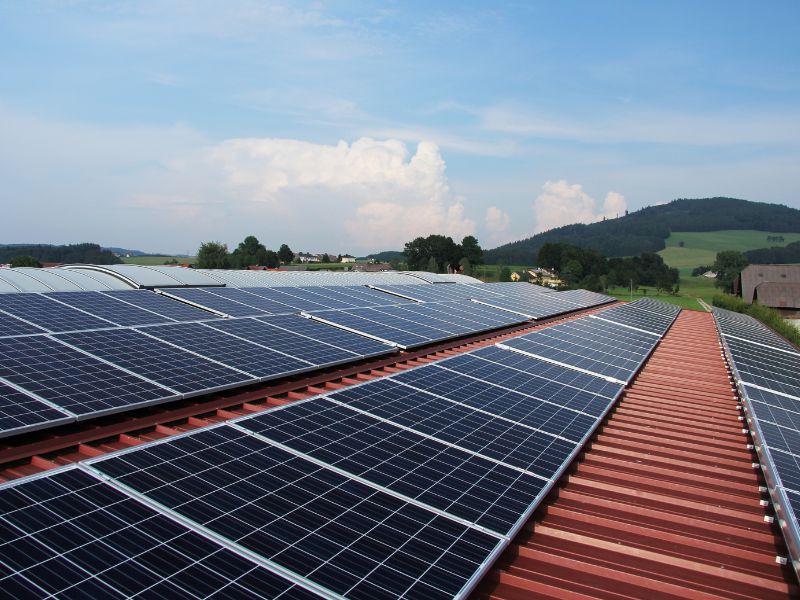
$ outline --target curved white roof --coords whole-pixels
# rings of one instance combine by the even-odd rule
[[[216,270],[196,269],[200,272],[229,287],[284,287],[326,285],[338,286],[379,285],[424,284],[424,280],[401,273],[392,271],[382,272],[334,271],[267,271],[245,270]]]
[[[201,275],[197,270],[182,267],[150,266],[127,264],[119,264],[115,265],[68,265],[63,268],[75,271],[84,272],[90,276],[96,273],[103,273],[125,282],[131,287],[144,288],[190,286],[220,286],[219,282],[209,277]]]
[[[91,274],[59,268],[43,268],[22,267],[13,269],[0,269],[0,293],[39,292],[62,291],[100,291],[120,289],[130,289],[131,286],[113,277],[97,272]]]
[[[10,268],[6,269],[0,269],[0,279],[12,287],[14,292],[48,292],[53,291],[53,288],[36,278],[24,272],[27,270],[30,271],[36,269],[29,269]]]

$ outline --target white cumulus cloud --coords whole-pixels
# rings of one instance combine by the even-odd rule
[[[251,203],[251,209],[257,212],[259,204],[295,227],[331,232],[341,228],[348,236],[342,243],[365,249],[397,247],[416,236],[442,233],[458,239],[475,232],[475,223],[464,215],[463,200],[451,194],[442,156],[437,144],[421,141],[413,155],[402,141],[391,139],[383,141],[362,138],[350,144],[342,141],[335,145],[317,144],[295,140],[250,138],[224,141],[209,152],[209,161],[222,168],[227,179],[229,196],[232,202]]]
[[[488,243],[497,243],[503,240],[510,224],[510,217],[508,213],[495,206],[489,206],[486,211],[485,220],[485,226],[488,236]]]
[[[606,196],[602,207],[598,209],[596,200],[586,193],[580,184],[570,184],[564,179],[556,181],[546,181],[542,188],[542,193],[534,200],[533,207],[536,222],[535,234],[565,225],[576,223],[591,223],[605,218],[614,218],[623,214],[626,208],[626,202],[624,196],[618,192],[610,191]]]

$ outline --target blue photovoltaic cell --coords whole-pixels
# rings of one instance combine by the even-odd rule
[[[209,292],[201,288],[168,288],[170,289],[159,290],[164,295],[186,301],[202,307],[208,310],[216,311],[223,314],[236,317],[240,317],[265,314],[265,311],[260,309],[237,302]]]
[[[350,300],[354,305],[363,307],[376,305],[379,306],[397,304],[405,304],[412,303],[413,301],[393,295],[374,289],[363,286],[322,286],[317,289],[323,290],[332,297]]]
[[[557,297],[556,292],[551,294],[533,294],[528,298],[508,298],[504,297],[492,298],[484,298],[480,302],[496,308],[514,312],[525,316],[532,319],[540,319],[560,314],[577,310],[576,305],[562,300]]]
[[[638,369],[645,357],[627,356],[613,353],[607,345],[598,343],[588,343],[575,339],[568,339],[566,335],[557,337],[559,330],[559,325],[546,328],[547,334],[542,329],[520,337],[504,341],[503,345],[512,349],[531,354],[594,373],[611,377],[621,381],[628,381]]]
[[[347,350],[360,357],[367,357],[395,351],[393,347],[366,337],[310,319],[294,315],[281,315],[277,316],[258,317],[259,320],[269,325],[289,331],[296,334],[306,336],[310,339],[343,349]]]
[[[60,334],[58,338],[83,350],[183,394],[194,394],[222,389],[255,381],[255,376],[242,373],[164,343],[131,329],[119,329],[93,332],[81,332],[69,334]]]
[[[800,399],[800,353],[788,352],[733,338],[727,337],[725,342],[733,359],[737,373],[742,381],[758,385],[773,391],[785,393]]]
[[[502,534],[507,535],[546,485],[545,481],[411,432],[323,399],[314,399],[240,421],[239,425],[312,457],[381,486]]]
[[[147,310],[176,321],[185,322],[217,318],[215,314],[209,312],[166,297],[147,290],[117,290],[99,292],[102,294]]]
[[[660,336],[667,332],[675,317],[655,313],[644,309],[637,308],[635,303],[614,307],[596,314],[596,316],[602,319],[625,325],[656,334]]]
[[[524,393],[533,393],[542,385],[552,381],[612,399],[616,398],[623,388],[622,384],[610,381],[577,371],[494,346],[488,346],[466,354],[457,356],[440,364],[446,368],[465,372],[480,377]],[[570,406],[591,414],[601,414],[590,409],[591,402],[584,407],[583,403]],[[480,362],[489,361],[489,365],[477,365],[476,360]],[[522,371],[527,375],[523,377],[515,371]]]
[[[9,293],[0,295],[0,309],[45,329],[52,332],[58,332],[115,327],[114,323],[94,317],[54,301],[42,294],[26,293]]]
[[[69,415],[53,408],[49,405],[0,382],[0,436],[12,435],[24,431],[67,422],[75,420],[74,416]]]
[[[387,325],[379,320],[381,316],[372,314],[366,312],[367,308],[356,311],[333,311],[321,313],[314,313],[314,318],[324,321],[393,343],[397,344],[402,347],[411,347],[430,343],[432,338],[422,334]]]
[[[292,289],[292,294],[299,297],[304,297],[308,299],[319,303],[331,309],[340,309],[355,308],[363,306],[363,304],[350,298],[345,298],[340,295],[330,293],[316,286],[299,286]]]
[[[750,385],[743,385],[741,388],[748,399],[752,402],[758,402],[786,410],[800,412],[800,402],[797,398],[789,397],[765,390],[753,387]]]
[[[82,416],[175,399],[174,393],[77,351],[49,338],[39,336],[0,339],[0,376],[13,383],[71,412]]]
[[[773,347],[795,352],[798,351],[793,345],[766,326],[750,316],[714,307],[713,311],[717,324],[721,333],[726,336],[732,336]]]
[[[494,308],[473,302],[464,301],[460,302],[449,302],[433,303],[424,305],[424,309],[432,314],[445,315],[445,320],[454,317],[460,318],[477,325],[476,329],[484,329],[495,328],[523,323],[529,320],[524,316]]]
[[[272,378],[296,372],[307,370],[313,365],[276,351],[227,334],[200,323],[183,323],[170,325],[146,328],[145,332],[162,340],[184,348],[208,358],[263,378]]]
[[[45,295],[49,298],[64,303],[121,326],[130,326],[173,322],[170,319],[128,304],[120,302],[112,297],[96,292],[78,291],[80,292],[54,292]]]
[[[0,547],[2,551],[0,581],[3,596],[11,598],[47,597],[70,598],[207,598],[211,597],[310,600],[318,597],[293,583],[176,522],[78,469],[71,469],[0,489]]]
[[[308,293],[301,292],[293,293],[294,288],[288,287],[274,287],[270,288],[247,288],[248,292],[286,305],[292,308],[292,312],[307,310],[326,310],[330,307],[323,303],[323,299],[319,297],[308,299]]]
[[[577,396],[590,396],[582,391],[554,384],[547,390],[539,389],[540,399],[513,391],[448,370],[437,365],[430,365],[395,375],[392,379],[450,400],[480,410],[556,435],[578,442],[591,430],[597,421],[596,417],[563,407]],[[603,397],[600,401],[606,410],[612,401]]]
[[[459,335],[465,335],[475,331],[477,327],[466,325],[454,317],[450,320],[445,320],[442,315],[431,313],[426,305],[417,304],[415,305],[391,306],[366,309],[364,315],[368,314],[372,318],[386,324],[420,333],[429,337],[433,340]]]
[[[93,462],[94,468],[196,523],[336,593],[354,599],[412,598],[441,599],[456,597],[499,545],[499,539],[340,475],[225,425]]]
[[[0,338],[5,337],[11,337],[21,335],[39,334],[45,332],[42,328],[36,327],[5,313],[0,313]]]
[[[255,319],[230,319],[225,321],[210,322],[209,325],[219,330],[267,347],[280,350],[288,355],[305,361],[316,366],[330,365],[348,361],[357,360],[357,355],[350,351],[338,348],[280,328],[271,326],[261,320]]]
[[[371,414],[509,465],[526,470],[546,479],[552,478],[576,448],[576,443],[453,403],[443,398],[419,391],[388,379],[380,379],[358,386],[340,390],[327,396],[332,399]]]
[[[204,290],[207,293],[250,306],[257,310],[257,313],[276,314],[288,314],[297,311],[290,306],[264,297],[253,293],[246,289],[230,288],[209,288]]]
[[[764,444],[771,450],[768,455],[772,466],[773,472],[777,475],[780,485],[785,488],[800,492],[800,456],[792,453],[788,453],[772,447],[764,440]],[[778,428],[773,426],[769,428],[771,437],[775,438],[781,434],[770,430]],[[775,442],[778,440],[770,440]]]

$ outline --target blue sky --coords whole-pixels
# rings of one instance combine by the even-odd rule
[[[0,0],[0,176],[4,182],[0,242],[68,243],[86,241],[157,251],[193,253],[201,241],[218,240],[234,245],[251,233],[273,248],[286,241],[296,250],[358,253],[402,248],[403,242],[428,233],[475,234],[485,248],[576,220],[585,222],[681,197],[730,196],[800,206],[800,5],[796,2],[347,2],[278,3],[249,0],[149,2],[74,1],[22,2]]]

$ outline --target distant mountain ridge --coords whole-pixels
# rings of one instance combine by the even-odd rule
[[[678,199],[663,205],[647,207],[615,219],[610,219],[590,224],[572,224],[553,229],[522,240],[503,245],[485,252],[485,261],[490,264],[502,261],[506,264],[533,264],[542,245],[548,242],[566,243],[585,248],[593,249],[608,257],[637,255],[646,252],[657,252],[665,247],[665,241],[672,231],[756,230],[774,232],[800,232],[800,210],[781,205],[722,197],[699,199]]]

